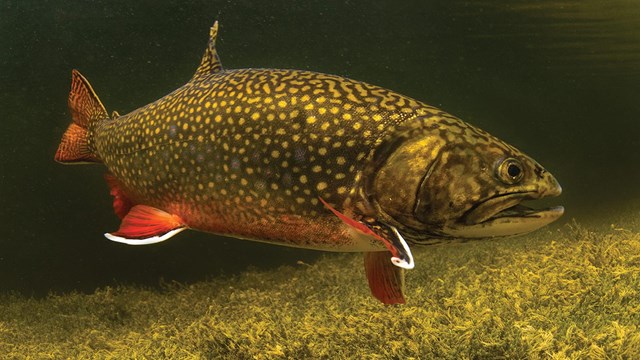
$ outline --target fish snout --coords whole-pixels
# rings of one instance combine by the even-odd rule
[[[540,182],[538,193],[540,198],[551,197],[556,197],[562,194],[562,187],[554,176],[547,171],[543,176],[543,181]]]

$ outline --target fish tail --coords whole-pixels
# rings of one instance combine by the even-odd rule
[[[72,122],[64,133],[60,144],[55,155],[55,161],[62,163],[89,163],[102,162],[92,143],[92,131],[90,130],[95,123],[109,119],[109,115],[102,104],[89,83],[75,68],[72,72],[72,80],[68,103],[69,110],[72,118]]]

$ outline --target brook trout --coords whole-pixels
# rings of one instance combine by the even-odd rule
[[[156,101],[122,116],[115,112],[110,116],[85,78],[74,69],[68,104],[72,118],[54,158],[61,163],[104,163],[108,170],[106,179],[114,199],[114,211],[122,220],[119,230],[104,235],[110,240],[135,245],[161,242],[186,229],[309,249],[365,252],[365,268],[372,294],[386,304],[404,303],[403,270],[415,267],[410,246],[462,239],[480,239],[528,233],[561,217],[563,207],[535,210],[522,205],[523,201],[560,195],[562,189],[554,177],[538,163],[515,148],[441,110],[387,89],[338,76],[298,70],[258,69],[224,70],[215,46],[218,24],[212,26],[208,46],[194,76],[183,86]]]

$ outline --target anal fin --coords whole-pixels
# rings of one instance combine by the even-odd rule
[[[404,269],[396,266],[388,261],[388,252],[369,252],[365,254],[365,269],[370,289],[373,296],[385,304],[405,304],[404,291]]]
[[[136,205],[123,217],[119,230],[112,233],[106,233],[105,236],[110,240],[131,245],[143,245],[152,244],[164,241],[183,230],[187,228],[186,224],[177,216],[153,207],[144,205]]]

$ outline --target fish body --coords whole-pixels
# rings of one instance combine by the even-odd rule
[[[323,206],[319,199],[341,205],[358,197],[358,185],[371,153],[395,127],[412,118],[443,116],[441,111],[385,89],[336,76],[297,70],[248,69],[222,71],[198,78],[159,100],[112,121],[100,122],[91,130],[95,151],[134,203],[146,204],[179,216],[193,229],[308,248],[344,251],[384,250],[377,241],[359,241],[349,235],[349,228]]]
[[[368,252],[366,263],[367,275],[374,295],[385,303],[403,302],[401,269],[413,268],[410,246],[463,238],[482,238],[526,233],[555,220],[563,213],[561,207],[537,211],[519,205],[524,200],[560,195],[560,187],[555,179],[536,162],[513,147],[443,111],[387,89],[338,76],[298,70],[258,69],[223,70],[215,47],[217,22],[212,29],[209,44],[195,76],[182,87],[154,102],[125,115],[109,115],[84,77],[74,70],[69,105],[73,120],[55,156],[62,163],[99,162],[105,163],[116,213],[123,219],[120,230],[105,235],[112,240],[132,244],[146,244],[165,240],[186,228],[235,237],[319,250]]]

